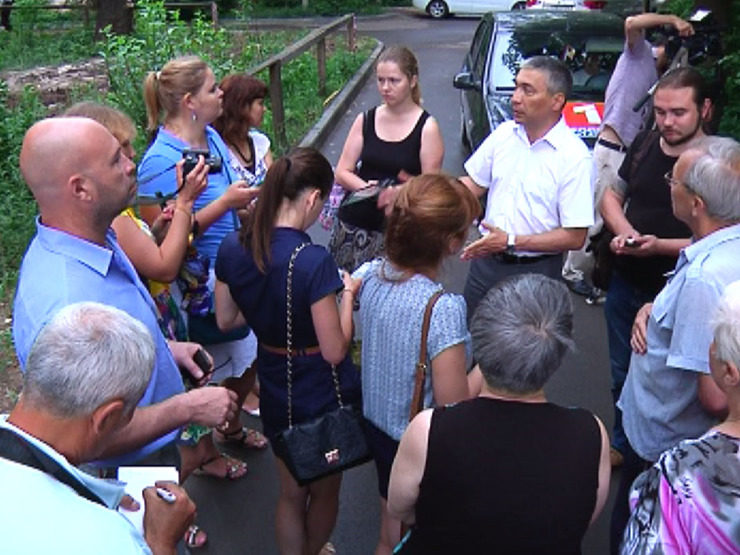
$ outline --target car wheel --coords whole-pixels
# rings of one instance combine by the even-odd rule
[[[449,8],[444,0],[432,0],[427,6],[427,11],[431,17],[438,19],[444,18],[449,15]]]
[[[522,10],[526,9],[526,3],[525,1],[521,1],[516,3],[512,6],[512,10]]]

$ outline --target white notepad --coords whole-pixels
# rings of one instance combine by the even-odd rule
[[[123,514],[137,529],[143,535],[143,525],[144,507],[143,490],[147,487],[154,486],[157,481],[171,481],[178,484],[179,476],[176,467],[161,466],[143,467],[119,467],[118,472],[118,480],[125,483],[125,491],[141,505],[139,511],[129,511],[119,507],[119,512]]]

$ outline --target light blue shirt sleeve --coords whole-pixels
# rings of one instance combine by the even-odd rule
[[[445,350],[456,345],[463,343],[466,349],[466,359],[470,358],[470,349],[471,337],[466,325],[466,305],[460,295],[444,294],[438,300],[433,309],[429,332],[427,350],[430,359],[434,359]]]
[[[673,330],[666,363],[671,367],[699,372],[706,374],[710,373],[708,350],[707,346],[711,344],[713,337],[711,322],[710,318],[697,316],[712,314],[722,293],[721,287],[709,280],[707,276],[687,277],[677,301]]]

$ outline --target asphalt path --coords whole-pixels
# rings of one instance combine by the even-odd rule
[[[460,144],[460,121],[459,94],[452,86],[452,78],[459,68],[478,21],[473,18],[456,18],[438,21],[414,13],[410,10],[398,10],[380,17],[359,18],[357,31],[376,38],[386,44],[405,44],[415,52],[419,60],[422,95],[425,107],[439,122],[445,142],[444,170],[454,175],[461,175],[463,163],[468,154]],[[249,475],[234,482],[207,477],[191,477],[185,485],[198,506],[198,521],[209,534],[209,544],[196,552],[207,554],[277,554],[274,530],[274,515],[278,489],[278,483],[271,452],[227,447],[228,452],[247,461],[249,465]],[[601,307],[587,306],[582,298],[574,295],[576,351],[568,356],[546,388],[549,399],[562,405],[583,407],[597,414],[609,430],[613,419],[604,318]],[[339,516],[332,540],[340,555],[373,554],[379,530],[379,508],[374,467],[369,463],[345,473],[340,498]],[[349,128],[356,114],[378,104],[379,96],[371,74],[347,111],[328,136],[320,149],[332,163],[336,163]],[[608,554],[608,522],[612,501],[589,530],[583,544],[583,554]],[[468,265],[457,260],[449,260],[445,266],[442,280],[449,291],[462,293]],[[329,235],[317,225],[309,231],[316,242],[326,244]],[[257,418],[243,414],[244,423],[254,427],[261,426]],[[547,465],[548,453],[541,453],[542,465]],[[616,474],[612,479],[612,493],[616,485]]]

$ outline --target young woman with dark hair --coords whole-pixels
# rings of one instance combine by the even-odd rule
[[[265,111],[264,100],[268,89],[264,83],[251,75],[241,74],[233,74],[224,78],[219,85],[223,93],[223,110],[221,115],[213,122],[213,126],[219,133],[229,148],[229,163],[236,174],[251,186],[260,185],[264,180],[266,173],[273,161],[270,139],[258,129],[262,124]]]
[[[341,279],[336,265],[325,248],[312,244],[306,230],[316,221],[333,183],[333,172],[327,160],[317,150],[301,148],[277,160],[267,173],[250,227],[228,235],[219,249],[216,267],[216,317],[222,330],[249,323],[259,340],[257,364],[260,387],[260,409],[265,433],[271,440],[288,427],[288,391],[286,373],[287,308],[292,314],[292,387],[290,391],[293,424],[298,424],[335,409],[338,405],[331,369],[335,364],[343,402],[349,404],[359,399],[359,375],[348,354],[352,333],[352,304],[360,282],[345,274]],[[280,553],[298,555],[330,552],[326,544],[336,521],[341,474],[334,474],[301,488],[290,473],[279,452],[275,451],[280,487],[275,526]],[[294,257],[291,303],[289,308],[286,290],[290,261]]]

